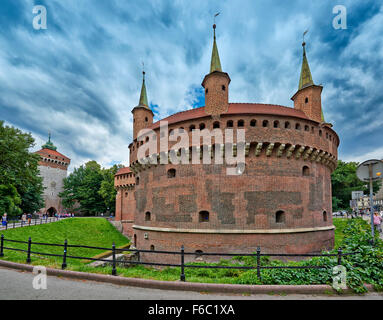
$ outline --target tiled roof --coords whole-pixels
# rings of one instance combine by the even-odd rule
[[[309,119],[304,113],[303,111],[288,107],[277,105],[266,104],[250,103],[230,103],[228,110],[224,115],[249,114],[260,114],[275,115],[290,116],[299,118],[304,119]],[[201,107],[177,113],[170,116],[154,123],[148,128],[152,129],[156,129],[160,127],[160,121],[166,121],[170,124],[190,120],[206,117],[210,116],[204,112],[205,107]]]
[[[45,148],[42,149],[36,152],[37,153],[41,155],[41,156],[45,156],[50,155],[54,157],[58,157],[63,158],[67,161],[69,162],[70,160],[71,159],[62,154],[57,151],[51,149]]]
[[[120,169],[119,169],[115,175],[120,175],[130,173],[132,172],[129,167],[124,167]]]

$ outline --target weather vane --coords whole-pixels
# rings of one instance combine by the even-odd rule
[[[221,13],[219,12],[215,14],[214,17],[214,25],[216,22],[216,17]]]
[[[216,17],[221,13],[219,12],[215,14],[214,17],[214,22],[215,24]]]
[[[303,43],[305,43],[304,38],[306,34],[307,34],[309,30],[307,29],[303,34]]]

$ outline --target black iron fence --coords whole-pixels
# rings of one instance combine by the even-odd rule
[[[4,225],[0,225],[0,230],[6,230],[14,228],[31,226],[36,225],[47,224],[45,223],[55,222],[63,219],[66,217],[39,217],[41,218],[25,219],[27,220],[17,219],[8,220],[5,226]]]
[[[180,268],[180,281],[186,281],[185,272],[185,268],[199,268],[222,269],[253,269],[257,271],[257,277],[261,280],[261,269],[322,269],[329,268],[326,266],[311,265],[307,266],[272,266],[262,265],[261,260],[261,256],[276,257],[337,257],[337,264],[342,266],[342,257],[361,253],[357,251],[346,253],[340,247],[337,253],[333,254],[271,254],[261,253],[261,248],[258,247],[256,253],[247,254],[241,253],[198,253],[199,256],[216,256],[239,257],[255,257],[256,265],[248,266],[243,265],[239,266],[213,265],[194,265],[189,263],[185,264],[185,256],[192,255],[196,256],[196,252],[185,252],[183,245],[179,251],[163,251],[153,250],[125,249],[117,248],[113,242],[112,248],[99,247],[82,245],[70,245],[66,239],[63,244],[58,244],[35,242],[29,237],[28,241],[24,241],[8,239],[2,233],[0,244],[0,257],[4,256],[4,250],[26,252],[26,263],[32,263],[31,254],[54,257],[58,257],[62,259],[61,266],[64,270],[67,266],[67,259],[77,259],[93,261],[102,261],[111,264],[112,268],[112,275],[116,276],[118,272],[116,268],[118,264],[129,264],[168,267],[175,267]],[[116,259],[116,254],[124,252],[146,253],[170,255],[178,255],[180,260],[180,264],[173,264],[150,262],[144,262],[139,259],[136,261],[121,261]],[[71,248],[83,248],[108,251],[111,251],[111,259],[76,256],[69,255],[67,250]],[[51,247],[62,247],[62,254],[56,254],[44,252],[33,251],[33,246],[37,245]],[[6,246],[7,241],[9,243],[18,243],[26,245],[26,249],[15,248]]]

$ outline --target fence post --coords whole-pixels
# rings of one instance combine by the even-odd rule
[[[112,248],[112,257],[113,261],[112,268],[112,275],[115,276],[117,275],[116,266],[116,252],[115,243],[113,243]]]
[[[184,264],[184,245],[182,245],[181,248],[181,270],[180,281],[185,282]]]
[[[67,266],[66,260],[67,252],[67,240],[65,240],[64,245],[64,251],[63,258],[62,269],[64,270]]]
[[[2,233],[1,237],[0,252],[0,257],[3,257],[4,255],[3,251],[4,243],[4,236]]]
[[[260,281],[261,279],[261,262],[260,258],[261,248],[259,247],[257,247],[257,276]]]
[[[31,257],[30,259],[31,252],[31,248],[32,242],[31,237],[29,237],[28,244],[27,260],[26,262],[29,264],[30,262],[31,264]]]
[[[342,249],[340,246],[338,249],[338,265],[341,265],[342,261],[341,263],[342,257]]]

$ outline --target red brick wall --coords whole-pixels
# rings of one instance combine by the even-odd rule
[[[318,86],[310,86],[299,91],[294,98],[294,108],[301,110],[311,119],[318,122],[322,122],[321,115],[321,95],[322,87]]]
[[[205,112],[210,115],[219,115],[224,113],[228,110],[229,92],[229,80],[228,76],[224,73],[220,72],[213,72],[205,77],[203,85],[205,89]]]
[[[134,120],[133,127],[133,137],[134,141],[136,139],[139,132],[141,130],[149,126],[153,123],[153,113],[149,110],[143,107],[137,107],[132,110],[133,115],[133,122]],[[147,117],[147,122],[146,120]]]

